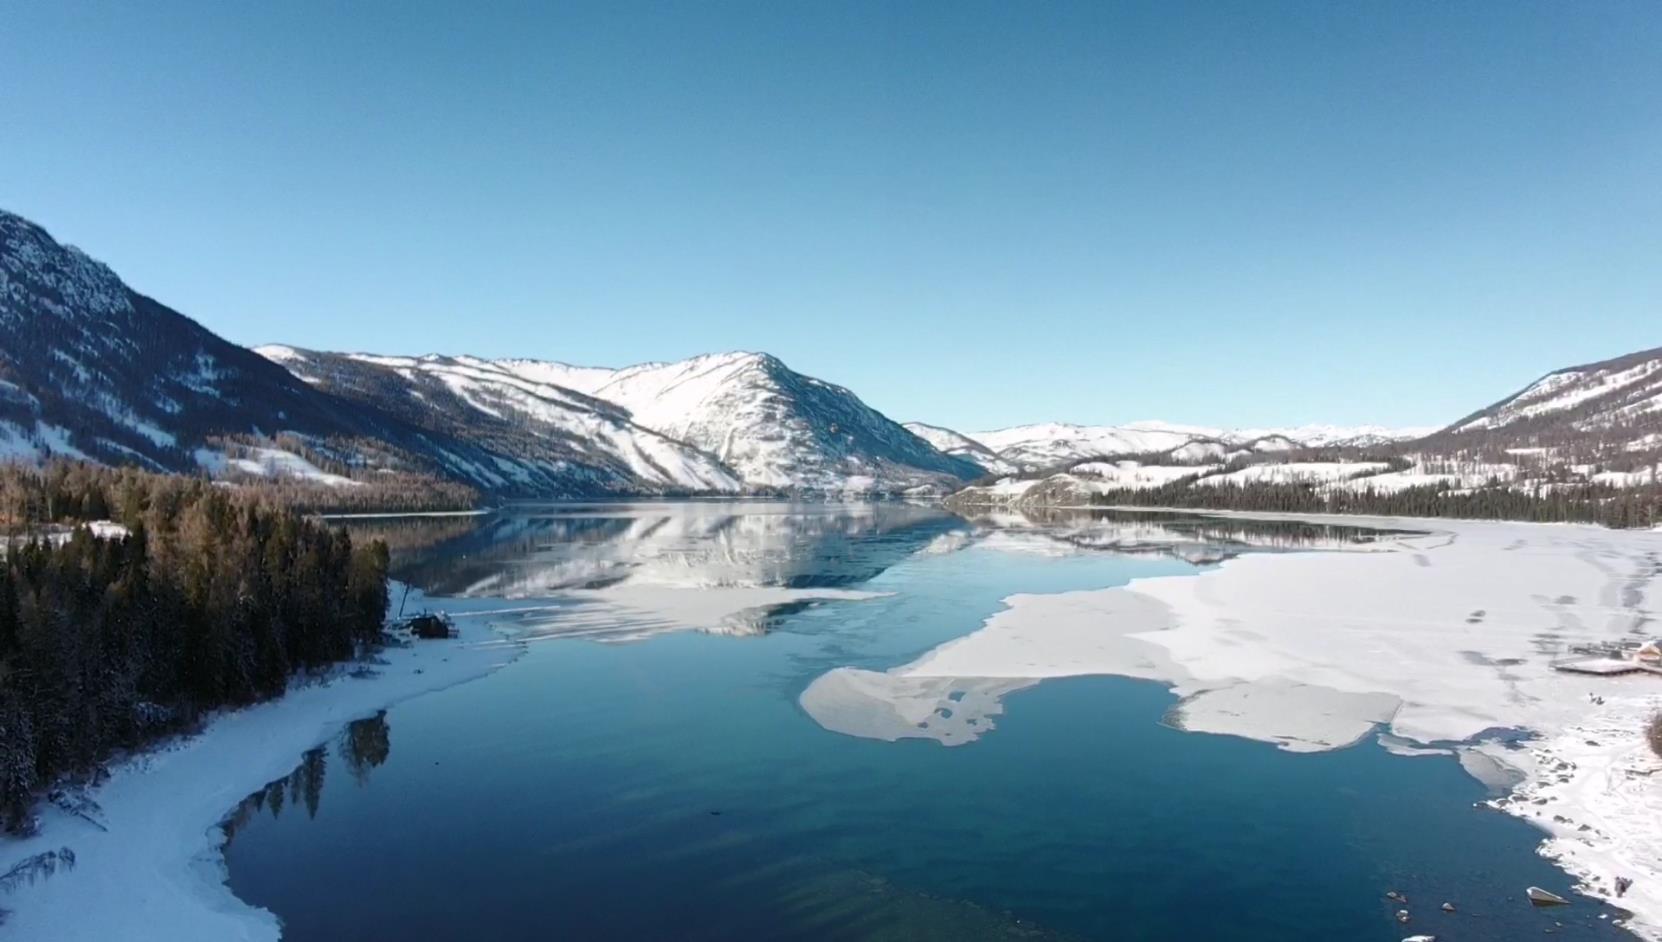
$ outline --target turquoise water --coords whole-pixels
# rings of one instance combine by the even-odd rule
[[[1080,549],[1112,542],[1118,523],[1104,516],[1024,525],[952,553],[920,552],[970,525],[937,511],[738,506],[727,523],[711,505],[527,510],[399,550],[400,572],[438,589],[513,592],[567,578],[600,583],[710,573],[711,584],[736,585],[746,573],[768,584],[855,586],[891,595],[776,612],[751,636],[672,631],[627,644],[562,639],[529,645],[524,657],[490,677],[400,705],[300,763],[276,815],[270,793],[241,810],[227,854],[233,891],[281,916],[288,939],[909,939],[1046,938],[1174,940],[1399,939],[1418,931],[1451,940],[1622,938],[1594,902],[1540,912],[1521,901],[1527,884],[1565,890],[1567,880],[1532,852],[1539,835],[1523,823],[1477,806],[1485,791],[1448,757],[1397,758],[1372,743],[1319,755],[1289,755],[1263,743],[1179,732],[1160,723],[1174,698],[1160,685],[1114,678],[1052,680],[1008,696],[996,729],[966,746],[856,739],[823,730],[796,703],[812,679],[839,665],[886,669],[977,627],[1008,594],[1112,586],[1137,577],[1195,572],[1191,564],[1153,550],[1140,529],[1137,554]],[[1254,548],[1224,535],[1204,551],[1175,529],[1171,552],[1208,559]],[[1386,890],[1406,892],[1414,922],[1399,926]],[[1285,530],[1256,541],[1288,549]]]

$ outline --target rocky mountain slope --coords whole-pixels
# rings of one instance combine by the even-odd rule
[[[920,422],[907,422],[904,427],[939,451],[972,462],[986,473],[997,474],[1011,473],[1020,470],[1017,466],[999,457],[997,453],[984,444],[969,437],[949,429]]]
[[[196,468],[199,449],[213,436],[288,430],[320,438],[404,439],[410,430],[315,391],[266,359],[224,340],[178,312],[129,288],[111,269],[74,248],[58,243],[42,227],[0,210],[0,455],[21,460],[56,455],[178,471]]]
[[[1662,458],[1662,347],[1551,372],[1515,394],[1469,415],[1425,440],[1423,445],[1428,451],[1477,453],[1492,456],[1533,452],[1549,454],[1567,462],[1597,462],[1613,470],[1653,465]]]

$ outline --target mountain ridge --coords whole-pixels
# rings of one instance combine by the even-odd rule
[[[212,436],[288,429],[321,437],[396,437],[403,432],[380,416],[365,413],[315,392],[253,352],[222,339],[192,319],[127,286],[111,268],[74,247],[58,243],[43,227],[0,209],[0,451],[16,458],[39,458],[53,454],[174,471],[194,469],[196,453]]]
[[[1149,420],[1115,425],[1040,423],[967,433],[923,422],[896,423],[842,386],[794,371],[772,353],[734,351],[610,368],[526,358],[324,352],[274,344],[251,350],[225,340],[195,320],[127,286],[114,269],[20,216],[0,210],[0,459],[36,461],[57,456],[191,473],[297,476],[346,487],[358,476],[390,472],[437,476],[506,498],[765,493],[918,494],[947,492],[987,475],[1029,474],[1107,460],[1173,468],[1137,472],[1147,482],[1193,467],[1382,457],[1407,468],[1379,476],[1381,484],[1434,480],[1461,486],[1494,479],[1551,484],[1568,480],[1622,486],[1655,483],[1662,460],[1662,347],[1551,371],[1512,394],[1437,430],[1327,425],[1234,429]]]

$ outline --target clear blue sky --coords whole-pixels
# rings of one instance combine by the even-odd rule
[[[610,365],[736,348],[772,351],[797,368],[849,386],[887,414],[972,429],[1043,420],[1105,422],[1152,418],[1227,425],[1332,422],[1436,423],[1488,403],[1549,369],[1662,344],[1662,7],[1652,2],[1175,3],[542,3],[484,8],[460,3],[0,3],[0,202],[108,262],[131,283],[234,340],[388,352],[531,356]]]

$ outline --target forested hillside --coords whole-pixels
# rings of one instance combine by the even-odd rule
[[[274,504],[254,490],[233,489],[190,478],[58,463],[41,470],[12,465],[0,469],[0,528],[6,535],[0,562],[0,814],[9,830],[27,830],[32,803],[42,788],[68,774],[91,774],[116,750],[134,747],[190,726],[204,711],[282,694],[294,673],[340,661],[378,640],[386,608],[386,548],[378,542],[355,546],[348,535]]]
[[[1601,484],[1565,485],[1524,490],[1501,487],[1463,490],[1440,484],[1410,487],[1391,491],[1329,487],[1310,482],[1269,482],[1197,484],[1193,478],[1148,488],[1103,489],[1089,496],[1090,504],[1102,506],[1140,506],[1292,513],[1339,513],[1396,516],[1596,523],[1614,527],[1653,527],[1662,521],[1662,488],[1618,488]]]

